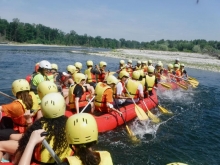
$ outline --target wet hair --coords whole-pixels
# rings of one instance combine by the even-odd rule
[[[19,145],[15,155],[16,161],[15,159],[15,164],[18,164],[19,160],[23,153],[25,149],[30,137],[32,132],[35,130],[41,129],[43,128],[48,134],[49,135],[45,138],[48,142],[49,143],[54,137],[53,141],[54,145],[53,144],[53,149],[58,156],[58,157],[62,154],[67,151],[68,145],[67,140],[66,142],[65,124],[66,126],[67,117],[65,116],[61,116],[57,118],[45,118],[43,117],[33,123],[27,130],[19,141]],[[41,151],[42,151],[45,149],[43,145],[42,144]],[[54,159],[51,157],[50,155],[50,159]]]
[[[16,93],[16,98],[18,98],[22,100],[22,101],[25,105],[28,110],[30,110],[33,106],[33,101],[31,95],[30,96],[29,91],[21,91]]]
[[[100,154],[97,152],[93,151],[88,148],[92,147],[95,143],[96,145],[96,142],[89,142],[91,143],[81,144],[74,144],[74,147],[78,150],[74,150],[75,153],[74,156],[78,156],[82,162],[83,165],[99,165],[101,161]],[[70,148],[74,149],[72,147]],[[69,145],[71,146],[73,145]]]

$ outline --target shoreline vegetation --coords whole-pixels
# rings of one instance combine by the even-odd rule
[[[150,59],[154,61],[153,62],[155,65],[158,61],[162,61],[163,65],[164,64],[165,69],[168,63],[173,63],[176,58],[180,58],[180,62],[185,64],[186,68],[192,68],[211,71],[218,72],[220,72],[220,61],[218,58],[211,56],[207,54],[192,53],[180,52],[160,51],[152,50],[129,49],[111,49],[113,50],[102,52],[94,52],[94,53],[83,51],[70,51],[73,53],[86,53],[86,54],[102,56],[121,59],[129,59],[133,60],[133,64],[134,66],[139,59],[140,61],[145,60],[145,61]],[[35,44],[10,43],[6,44],[0,44],[0,45],[17,46],[32,46],[59,47],[80,47],[78,46],[73,46],[55,45]]]

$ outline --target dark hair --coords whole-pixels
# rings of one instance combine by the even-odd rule
[[[74,155],[79,157],[82,162],[83,165],[99,165],[101,161],[100,154],[97,152],[91,150],[90,147],[91,147],[97,142],[91,142],[89,143],[83,144],[79,144],[75,145],[77,144],[74,145],[77,150],[75,151],[76,153]]]
[[[67,140],[66,142],[65,124],[66,126],[67,117],[65,116],[61,116],[57,118],[51,118],[53,119],[43,117],[33,123],[27,130],[19,141],[19,145],[17,150],[15,154],[15,164],[18,164],[19,160],[23,153],[25,149],[30,137],[32,132],[35,130],[41,129],[43,128],[48,134],[49,135],[45,138],[48,142],[52,140],[55,145],[53,145],[53,149],[58,156],[62,155],[63,153],[67,151],[68,145]],[[44,146],[42,146],[41,151],[45,150]],[[52,159],[52,157],[49,158]]]
[[[28,110],[30,110],[33,106],[33,101],[31,95],[30,96],[29,91],[21,91],[16,93],[16,98],[18,98],[22,100],[22,101],[25,105]]]

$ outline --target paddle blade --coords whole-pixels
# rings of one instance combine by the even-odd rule
[[[196,78],[189,76],[188,75],[188,79],[197,81],[198,82],[199,82]]]
[[[155,115],[148,110],[147,113],[150,119],[155,123],[159,123],[160,121],[160,119]]]
[[[185,90],[188,90],[188,87],[180,83],[177,83],[179,87],[180,87]]]
[[[109,75],[112,75],[116,73],[117,72],[109,72]]]
[[[140,120],[148,120],[149,119],[147,115],[143,109],[142,108],[135,104],[135,111],[137,115],[137,116],[139,119]]]
[[[160,83],[162,86],[168,89],[172,88],[171,87],[170,85],[164,83]]]
[[[169,111],[163,107],[159,105],[158,106],[158,107],[161,113],[167,114],[171,114],[173,113]]]
[[[129,125],[126,125],[126,129],[129,134],[130,137],[132,141],[137,142],[141,141],[133,134],[133,133],[128,126]]]

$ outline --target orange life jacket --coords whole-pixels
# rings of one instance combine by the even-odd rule
[[[92,73],[91,72],[92,67],[89,68],[85,70],[85,75],[87,75],[87,81],[88,83],[92,82],[96,82],[96,75]]]

